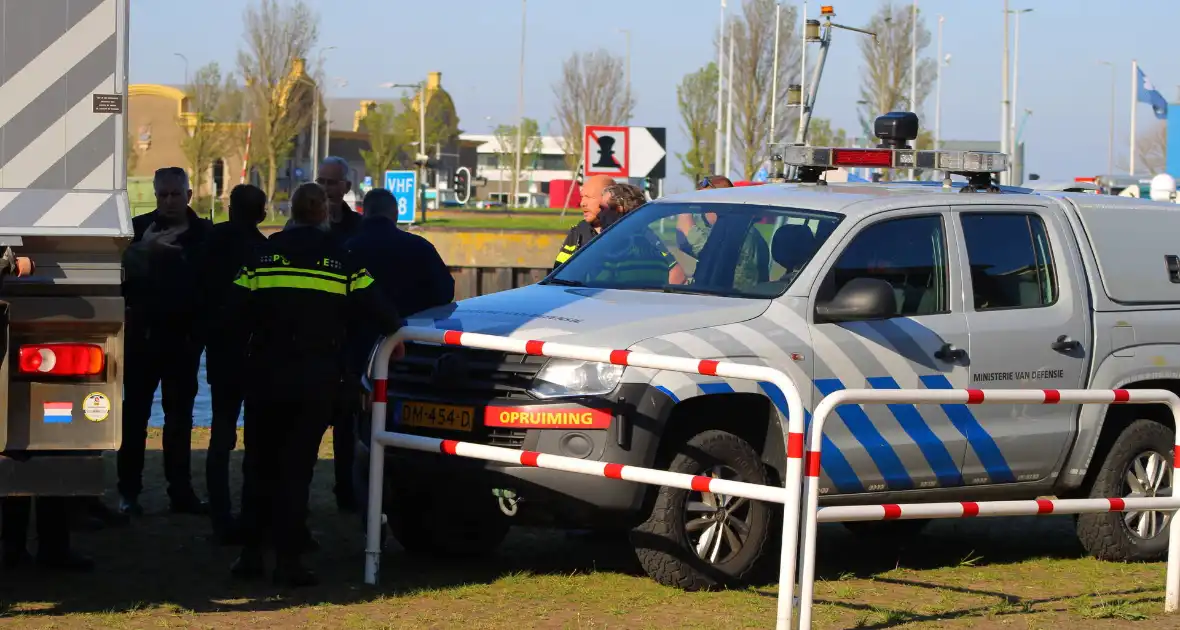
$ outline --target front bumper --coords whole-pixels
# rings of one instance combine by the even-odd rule
[[[392,495],[407,480],[428,480],[435,492],[446,493],[448,488],[476,489],[489,495],[495,490],[510,490],[518,499],[514,523],[577,527],[630,527],[640,517],[655,488],[627,481],[449,456],[389,449],[386,453],[386,481]],[[518,449],[632,466],[650,467],[655,464],[659,440],[673,403],[665,394],[641,384],[624,384],[608,398],[558,401],[433,401],[450,405],[479,404],[481,421],[483,405],[494,404],[534,410],[581,407],[610,410],[610,426],[604,429],[521,429]],[[394,420],[396,400],[410,399],[421,402],[425,398],[402,392],[391,392],[387,430],[495,445],[494,434],[480,423],[468,432],[399,426]],[[362,444],[362,456],[367,460],[368,450]],[[368,422],[361,427],[367,439]]]

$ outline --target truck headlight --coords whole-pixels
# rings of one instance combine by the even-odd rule
[[[625,366],[588,361],[557,359],[552,359],[545,364],[535,377],[529,391],[533,395],[539,398],[548,398],[601,395],[611,392],[620,382]]]

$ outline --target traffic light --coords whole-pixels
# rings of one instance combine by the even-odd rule
[[[653,183],[651,177],[645,177],[643,180],[643,189],[645,192],[650,194],[653,188]]]
[[[579,165],[575,178],[577,184],[580,188],[584,183],[584,170],[583,166]]]
[[[456,195],[456,201],[462,204],[466,204],[470,197],[471,188],[470,171],[465,167],[459,167],[452,176],[452,187],[455,191]]]

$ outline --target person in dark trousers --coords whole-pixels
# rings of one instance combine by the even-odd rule
[[[35,504],[38,546],[35,563],[46,568],[76,571],[90,571],[94,565],[92,560],[73,551],[70,544],[70,499],[66,497],[40,496],[35,498],[26,496],[9,496],[0,500],[0,546],[2,550],[2,563],[7,570],[33,564],[34,558],[27,549],[29,520]],[[0,284],[6,276],[24,277],[34,273],[34,265],[28,257],[16,257],[12,249],[6,247],[0,259]]]
[[[205,244],[203,278],[203,308],[208,312],[201,320],[212,323],[206,335],[206,373],[212,400],[211,433],[206,462],[206,482],[214,536],[223,544],[236,544],[240,539],[233,517],[229,475],[230,454],[236,447],[238,422],[244,400],[243,385],[249,376],[243,370],[246,340],[240,337],[241,327],[218,325],[225,319],[220,315],[227,295],[239,270],[250,261],[254,252],[266,243],[266,238],[257,227],[266,216],[267,197],[263,190],[253,185],[241,184],[230,192],[228,221],[214,226]]]
[[[358,403],[349,397],[350,388],[341,386],[340,390],[341,398],[336,401],[331,420],[335,469],[334,491],[339,511],[351,513],[357,510],[352,479],[354,428],[352,415]],[[328,156],[321,164],[315,180],[326,192],[331,232],[343,244],[358,234],[363,216],[356,212],[344,201],[344,197],[351,189],[352,183],[349,179],[350,167],[345,159],[335,156]],[[311,546],[317,544],[311,539]]]
[[[225,318],[242,326],[249,339],[246,369],[251,376],[245,395],[245,478],[242,519],[245,548],[232,569],[239,578],[260,578],[265,571],[264,544],[273,543],[276,556],[274,578],[279,585],[299,587],[316,584],[316,576],[302,565],[309,487],[318,455],[318,449],[343,378],[346,357],[344,351],[351,321],[373,321],[382,333],[391,334],[401,327],[402,320],[365,269],[356,265],[337,238],[331,234],[326,195],[320,185],[307,183],[297,188],[291,199],[292,225],[272,237],[234,281]]]
[[[141,492],[147,432],[155,390],[162,385],[164,467],[173,513],[203,514],[207,506],[196,496],[191,483],[191,433],[199,367],[203,344],[197,320],[201,293],[201,250],[213,224],[197,216],[188,205],[192,195],[186,171],[176,166],[157,170],[153,181],[157,205],[155,211],[133,218],[134,237],[124,257],[126,275],[123,290],[126,305],[124,394],[122,441],[117,460],[121,512],[133,515],[143,514],[137,498]]]

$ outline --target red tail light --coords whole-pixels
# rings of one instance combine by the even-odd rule
[[[833,149],[832,166],[875,167],[888,167],[892,166],[893,151],[889,149],[880,150],[870,149]]]
[[[30,374],[41,374],[57,376],[94,376],[102,373],[105,365],[105,354],[101,346],[93,344],[51,343],[47,344],[21,345],[19,352],[19,368],[21,373]]]

